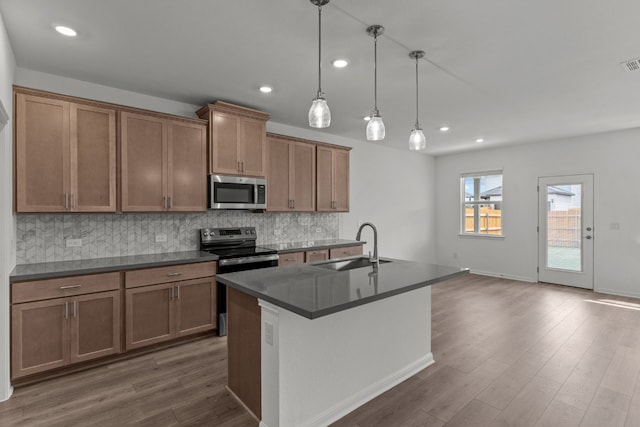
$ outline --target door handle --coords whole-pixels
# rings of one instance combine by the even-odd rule
[[[590,235],[586,235],[588,236],[583,237],[588,240],[592,239],[592,236]]]
[[[588,231],[592,231],[592,228],[591,227],[587,227],[586,230]]]

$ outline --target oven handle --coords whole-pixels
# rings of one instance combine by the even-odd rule
[[[269,255],[264,255],[247,257],[235,258],[219,260],[219,266],[226,266],[244,264],[257,263],[267,261],[274,261],[279,259],[278,254],[271,254]]]

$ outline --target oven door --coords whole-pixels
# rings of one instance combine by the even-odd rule
[[[218,260],[218,269],[217,274],[222,274],[255,269],[273,267],[278,266],[279,255],[275,254],[262,255]],[[217,282],[217,297],[218,319],[218,336],[227,336],[227,292],[226,285]]]

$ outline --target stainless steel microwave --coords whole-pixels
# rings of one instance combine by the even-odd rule
[[[266,203],[267,199],[266,190],[266,179],[259,178],[217,175],[208,175],[209,209],[266,209]]]

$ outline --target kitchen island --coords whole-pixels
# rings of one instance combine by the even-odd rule
[[[469,272],[465,269],[399,260],[385,260],[376,268],[371,266],[339,271],[325,267],[337,266],[336,261],[278,267],[219,275],[216,280],[229,286],[228,309],[229,388],[261,422],[261,427],[316,426],[327,425],[433,363],[431,348],[431,300],[430,285]]]

